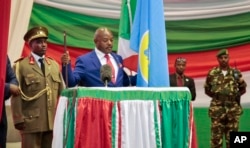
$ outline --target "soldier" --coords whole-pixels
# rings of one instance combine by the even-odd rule
[[[56,110],[56,104],[61,92],[64,87],[63,82],[58,63],[54,60],[46,55],[48,31],[45,27],[33,27],[25,34],[24,39],[29,45],[31,51],[30,55],[24,58],[21,58],[16,61],[14,67],[17,78],[19,82],[21,93],[18,97],[12,98],[11,101],[12,111],[14,124],[16,129],[20,130],[21,136],[22,148],[30,148],[34,147],[39,148],[50,148],[52,143],[54,117]]]
[[[227,49],[221,49],[217,54],[217,59],[219,66],[212,68],[208,73],[205,83],[205,94],[212,98],[209,109],[209,115],[211,119],[211,138],[210,142],[212,148],[222,148],[223,136],[225,136],[227,148],[229,148],[230,141],[229,140],[230,136],[230,132],[234,131],[238,131],[239,125],[239,120],[241,113],[242,115],[242,110],[241,106],[237,102],[239,97],[246,92],[246,84],[242,76],[241,72],[237,69],[229,66],[229,55]]]

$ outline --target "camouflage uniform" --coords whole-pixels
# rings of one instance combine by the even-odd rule
[[[240,85],[234,76],[235,72],[241,76],[240,71],[229,67],[225,76],[223,75],[222,71],[219,67],[215,67],[211,70],[210,70],[207,76],[205,84],[205,93],[212,98],[209,109],[209,115],[211,119],[211,139],[210,143],[212,148],[221,148],[223,141],[223,135],[225,135],[226,142],[227,148],[229,148],[230,140],[229,142],[230,135],[228,134],[232,131],[238,131],[239,125],[239,118],[242,113],[242,109],[240,105],[237,101],[240,97],[246,90],[246,83],[243,81]]]

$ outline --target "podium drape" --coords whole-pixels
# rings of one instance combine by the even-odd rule
[[[100,148],[124,148],[128,147],[149,148],[184,148],[189,146],[189,134],[190,102],[191,96],[189,90],[181,87],[177,88],[139,88],[135,87],[127,88],[89,88],[81,87],[79,88],[67,89],[62,92],[59,102],[65,102],[63,103],[59,103],[55,120],[64,120],[60,123],[55,121],[55,127],[60,127],[54,129],[53,147],[56,148],[64,147],[71,148],[91,147]],[[63,131],[63,136],[57,135],[58,131]],[[59,118],[56,116],[62,116],[64,117]],[[60,105],[64,106],[61,109]],[[57,113],[63,111],[63,113]]]

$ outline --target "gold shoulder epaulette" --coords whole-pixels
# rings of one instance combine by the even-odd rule
[[[16,63],[24,59],[24,57],[20,57],[20,58],[14,61],[14,63]]]
[[[45,61],[46,59],[46,61],[50,66],[51,62],[49,60],[55,61],[52,57],[46,56]]]
[[[48,56],[45,57],[48,58],[52,60],[54,60],[52,57]]]

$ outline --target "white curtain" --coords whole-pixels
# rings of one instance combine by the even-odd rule
[[[26,32],[27,31],[31,13],[33,4],[33,0],[11,0],[11,14],[9,32],[9,43],[8,54],[12,63],[12,65],[14,61],[20,57],[23,49],[24,43],[23,37]]]
[[[165,20],[183,20],[192,19],[209,18],[214,17],[225,16],[242,13],[250,11],[250,0],[163,0],[164,4],[165,14]],[[120,16],[120,9],[122,0],[76,0],[36,0],[36,3],[40,3],[40,4],[52,6],[57,8],[93,16],[97,16],[118,19]],[[131,0],[126,0],[129,1]]]

